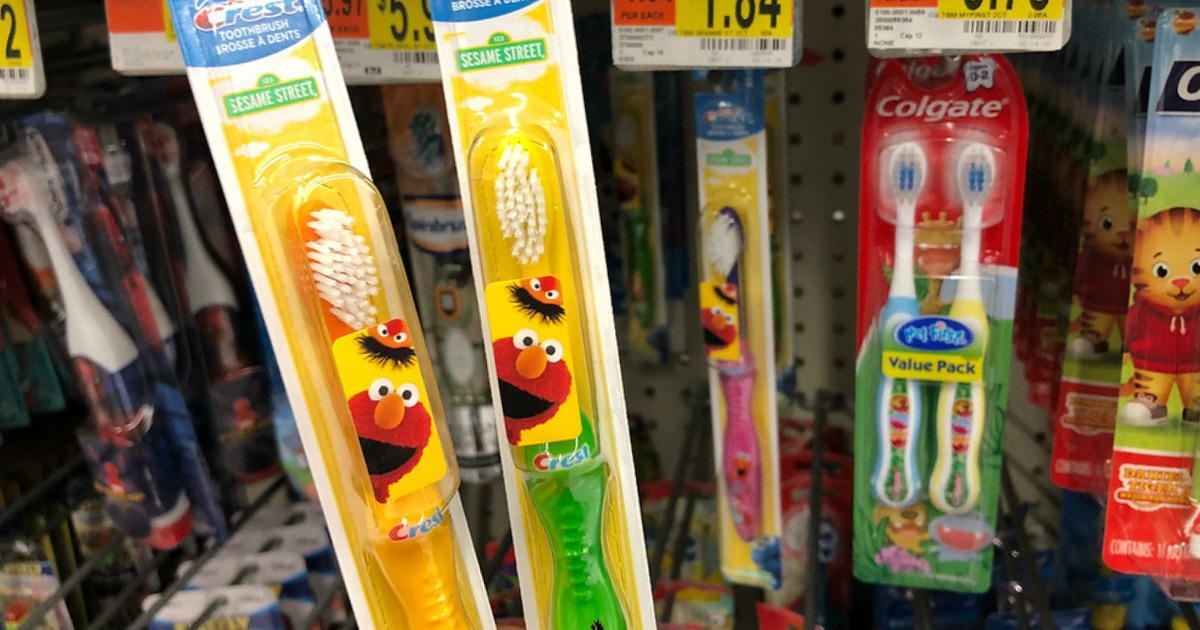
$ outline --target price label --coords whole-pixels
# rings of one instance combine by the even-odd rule
[[[681,37],[710,37],[788,39],[792,38],[793,18],[793,2],[789,0],[678,0],[676,11],[676,34]]]
[[[24,98],[37,98],[44,92],[45,84],[35,16],[31,0],[0,0],[0,79],[0,96]]]
[[[614,25],[619,26],[674,26],[676,22],[676,10],[674,0],[613,0],[612,13]]]
[[[322,0],[322,5],[325,12],[332,36],[336,39],[346,38],[355,39],[369,39],[369,26],[366,5],[370,0]]]
[[[369,3],[369,25],[371,48],[436,52],[436,43],[429,4],[429,0],[363,0]]]
[[[943,19],[992,20],[1061,20],[1063,16],[1064,0],[937,0],[938,18]]]

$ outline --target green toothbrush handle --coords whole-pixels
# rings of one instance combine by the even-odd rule
[[[638,279],[640,286],[640,295],[631,295],[632,312],[643,329],[648,329],[654,322],[655,313],[654,311],[655,303],[649,294],[655,290],[654,264],[650,256],[651,249],[648,242],[649,222],[649,214],[643,209],[626,212],[628,231],[628,249],[631,293],[633,293],[633,280]]]
[[[547,473],[528,473],[526,484],[534,506],[549,539],[553,565],[551,630],[626,630],[627,623],[605,562],[602,535],[602,526],[607,480],[606,465],[598,458],[591,459],[571,468]]]

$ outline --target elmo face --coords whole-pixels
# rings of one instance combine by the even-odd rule
[[[564,350],[562,344],[554,339],[540,340],[536,332],[530,329],[522,329],[512,337],[493,341],[493,348],[501,399],[509,441],[513,444],[518,444],[521,432],[537,427],[553,418],[570,393],[572,380],[568,366],[563,360]]]
[[[511,301],[520,312],[535,320],[540,319],[543,324],[557,324],[563,321],[565,314],[564,302],[559,280],[553,276],[525,279],[509,287]]]
[[[701,310],[701,321],[704,333],[704,342],[707,350],[712,351],[722,349],[729,346],[737,337],[736,321],[734,315],[725,311],[720,305]]]
[[[401,479],[416,466],[424,449],[429,443],[432,431],[431,417],[420,398],[419,388],[410,382],[397,386],[388,378],[378,378],[365,391],[351,397],[348,402],[356,432],[371,481],[376,500],[381,503],[387,502],[390,486]]]
[[[382,367],[396,369],[414,364],[416,354],[410,330],[406,322],[401,319],[394,319],[369,329],[368,334],[358,338],[360,352],[372,362]]]

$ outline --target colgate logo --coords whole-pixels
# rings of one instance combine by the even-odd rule
[[[949,118],[983,118],[992,119],[997,118],[1007,103],[1007,99],[997,100],[988,100],[981,98],[970,100],[951,100],[935,99],[924,95],[919,101],[905,100],[898,96],[888,96],[880,100],[876,107],[876,112],[879,116],[887,118],[920,118],[927,122],[936,122]]]
[[[431,531],[440,525],[444,520],[444,514],[439,506],[434,514],[420,522],[411,526],[405,521],[388,532],[388,538],[398,542],[417,538]]]
[[[194,23],[199,30],[214,31],[220,28],[232,26],[241,23],[251,23],[301,12],[304,8],[303,0],[268,0],[264,2],[252,0],[228,0],[224,2],[207,3],[203,1],[197,3],[197,11],[194,18]]]
[[[552,471],[569,469],[582,463],[589,458],[590,452],[588,445],[585,444],[574,452],[566,455],[557,456],[553,456],[543,453],[536,456],[533,461],[534,467],[540,471]]]

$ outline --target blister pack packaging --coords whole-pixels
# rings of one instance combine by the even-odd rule
[[[1025,156],[1028,130],[1024,97],[1012,67],[1003,56],[967,55],[954,60],[929,59],[918,62],[930,67],[950,63],[948,72],[913,74],[899,61],[884,61],[869,87],[863,133],[860,237],[856,451],[853,565],[856,577],[871,583],[972,592],[986,591],[991,579],[991,542],[995,530],[1003,427],[1015,302]]]
[[[601,227],[570,2],[563,0],[517,0],[503,3],[432,0],[432,9],[467,225],[477,294],[482,310],[497,429],[502,440],[502,461],[526,622],[530,628],[653,628],[650,591],[606,262],[600,239]]]

